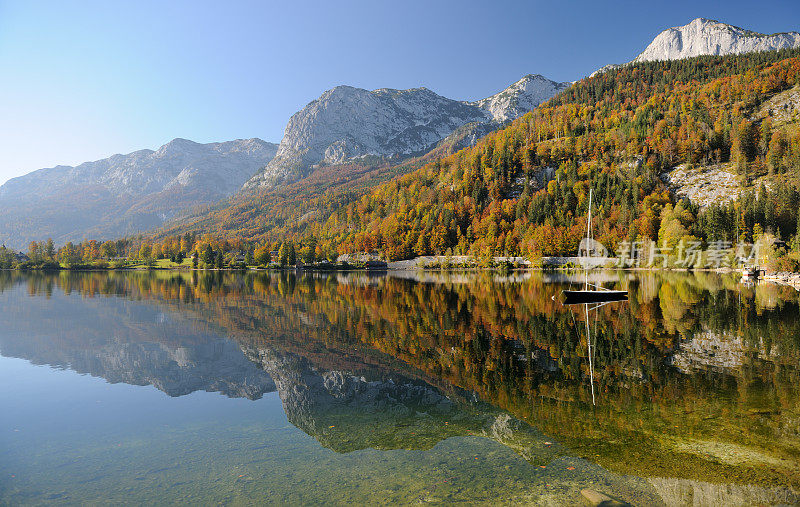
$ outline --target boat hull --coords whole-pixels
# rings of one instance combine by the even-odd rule
[[[567,305],[572,304],[586,304],[620,301],[628,301],[628,291],[579,291],[563,290],[563,304]]]

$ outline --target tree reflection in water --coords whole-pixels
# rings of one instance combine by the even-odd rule
[[[386,415],[377,408],[401,397],[382,381],[400,376],[423,397],[397,410],[392,428],[411,424],[404,415],[422,398],[431,401],[430,412],[437,413],[436,395],[459,406],[466,423],[412,438],[410,432],[376,431],[361,444],[376,448],[419,448],[456,434],[489,432],[500,413],[530,424],[531,443],[543,433],[559,440],[565,450],[616,472],[640,476],[800,488],[800,323],[796,291],[775,285],[737,286],[737,279],[712,273],[601,273],[629,292],[630,302],[572,311],[553,299],[569,280],[562,275],[526,274],[503,277],[489,273],[404,275],[257,273],[71,273],[22,275],[3,271],[0,275],[0,291],[24,283],[30,294],[47,296],[56,291],[90,298],[110,295],[143,302],[184,317],[186,326],[204,326],[233,340],[249,359],[278,383],[291,378],[306,383],[316,414],[310,420],[298,412],[292,421],[330,447],[345,450],[359,446],[343,432],[324,432],[328,417],[345,431],[349,417],[361,428]],[[280,362],[331,374],[318,383],[269,369]],[[318,397],[327,383],[344,393],[336,404]],[[352,393],[368,393],[374,388],[372,406]],[[355,379],[363,378],[380,384],[360,385]],[[439,407],[452,420],[451,408]]]

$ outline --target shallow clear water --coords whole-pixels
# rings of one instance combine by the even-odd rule
[[[406,276],[163,273],[23,275],[5,272],[0,275],[0,504],[171,503],[406,503],[468,501],[476,503],[576,503],[585,487],[637,504],[772,504],[800,502],[800,329],[797,292],[772,285],[741,286],[736,279],[712,274],[600,274],[608,284],[630,289],[631,301],[592,310],[564,307],[553,297],[575,280],[541,275],[433,274]]]

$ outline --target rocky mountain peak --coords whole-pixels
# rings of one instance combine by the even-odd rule
[[[685,25],[667,29],[658,34],[642,53],[635,58],[633,62],[680,59],[704,55],[722,55],[775,50],[800,47],[800,35],[796,32],[789,32],[767,35],[706,18],[697,18]]]
[[[201,144],[184,138],[175,138],[161,147],[163,149],[188,149],[199,145]]]
[[[291,117],[287,125],[275,158],[244,187],[272,186],[280,181],[291,181],[302,177],[318,164],[337,164],[369,155],[379,156],[408,155],[425,151],[460,126],[473,121],[487,121],[486,113],[473,105],[443,97],[423,88],[400,90],[385,88],[372,91],[348,86],[338,86],[325,92]]]
[[[424,87],[401,90],[390,88],[381,88],[371,91],[344,85],[338,86],[326,91],[290,118],[275,158],[261,171],[244,185],[245,191],[302,178],[320,164],[341,164],[368,156],[388,157],[407,156],[428,151],[440,141],[467,124],[476,124],[488,127],[477,129],[485,132],[499,127],[501,123],[518,117],[567,87],[571,83],[557,83],[539,75],[529,74],[502,91],[485,99],[474,102],[459,101],[444,97]]]
[[[559,83],[546,78],[538,74],[528,74],[499,93],[475,102],[475,105],[489,113],[494,121],[503,122],[519,117],[568,87],[571,83],[567,82]]]
[[[699,17],[685,25],[666,29],[657,35],[653,40],[632,62],[675,60],[705,55],[724,55],[785,49],[800,47],[800,32],[785,32],[768,35],[731,25],[715,20]],[[620,64],[609,64],[596,71],[589,76],[619,68]]]

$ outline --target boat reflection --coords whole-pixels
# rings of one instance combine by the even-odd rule
[[[585,340],[587,349],[587,353],[589,373],[589,382],[591,395],[592,405],[596,405],[595,385],[594,376],[594,352],[590,314],[594,313],[595,334],[597,327],[598,309],[607,305],[623,301],[627,301],[627,291],[623,299],[612,299],[602,302],[583,303],[579,305],[575,303],[564,302],[564,306],[581,306],[583,317],[585,324]],[[574,312],[571,312],[572,318],[576,328],[576,332],[580,333],[578,324],[576,323]]]

